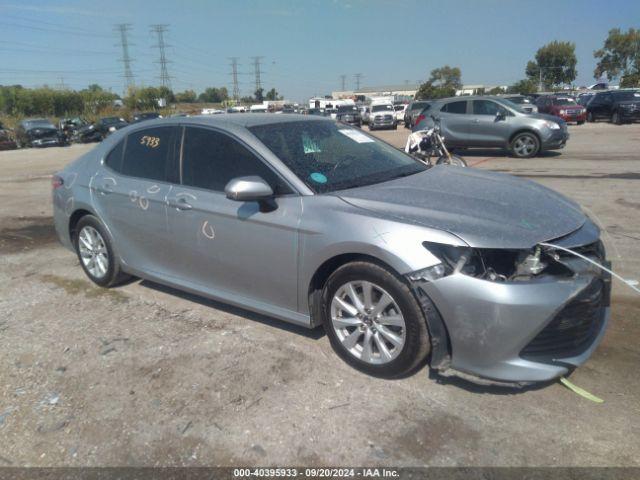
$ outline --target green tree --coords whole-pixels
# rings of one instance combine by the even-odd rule
[[[575,53],[575,43],[569,42],[553,41],[542,47],[536,52],[535,59],[528,62],[525,71],[528,78],[535,81],[542,81],[543,86],[547,89],[558,87],[564,84],[569,84],[573,82],[577,76],[577,72],[576,68],[577,60]]]
[[[176,102],[185,103],[192,103],[196,102],[197,98],[197,95],[195,91],[191,90],[185,90],[184,92],[180,92],[175,94],[175,100]]]
[[[618,28],[615,28],[610,30],[602,48],[594,52],[594,57],[599,60],[594,71],[594,78],[600,78],[605,72],[610,78],[621,77],[620,86],[627,87],[639,86],[640,77],[640,29],[631,28],[625,32]]]
[[[254,93],[255,100],[258,102],[263,102],[264,98],[264,89],[262,88],[258,88]]]
[[[432,70],[430,74],[430,78],[420,86],[415,96],[416,99],[429,99],[450,97],[455,95],[456,91],[462,87],[461,74],[461,70],[457,67],[451,67],[445,64],[445,66]]]
[[[224,87],[218,88],[212,87],[207,88],[199,95],[198,100],[200,102],[215,103],[219,103],[224,101],[229,98],[227,89]]]
[[[279,99],[279,97],[278,93],[275,88],[272,88],[266,93],[265,98],[265,99],[270,101],[274,101]]]
[[[526,95],[537,92],[537,86],[536,82],[531,79],[524,79],[519,81],[508,87],[507,92],[517,94]]]

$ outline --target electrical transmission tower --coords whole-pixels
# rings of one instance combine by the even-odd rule
[[[232,69],[231,73],[233,85],[233,97],[238,104],[240,100],[240,95],[238,79],[238,57],[229,57],[230,63]]]
[[[353,76],[355,77],[356,87],[356,91],[358,91],[360,90],[360,86],[361,78],[364,76],[360,73],[357,73]]]
[[[122,58],[120,60],[123,64],[124,68],[125,90],[125,95],[130,87],[134,87],[134,76],[131,69],[131,63],[134,61],[130,58],[129,51],[128,33],[131,28],[131,24],[117,24],[114,29],[114,30],[120,34],[120,45],[122,49]]]
[[[341,83],[341,91],[345,91],[346,87],[346,76],[347,75],[344,74],[340,75]]]
[[[160,58],[156,63],[160,63],[160,74],[159,78],[162,86],[171,89],[170,76],[168,72],[167,65],[169,62],[166,57],[166,53],[165,49],[170,45],[165,44],[164,37],[165,32],[169,29],[167,24],[156,24],[150,26],[152,33],[156,33],[158,37],[158,44],[153,46],[159,49]]]
[[[261,59],[265,58],[262,56],[254,56],[256,57],[251,57],[253,61],[255,78],[255,90],[257,91],[262,88],[261,83],[261,72],[260,65]]]

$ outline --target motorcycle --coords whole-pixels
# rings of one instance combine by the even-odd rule
[[[405,148],[405,152],[429,166],[433,166],[432,158],[437,158],[435,165],[452,165],[462,167],[468,167],[467,163],[462,157],[450,153],[445,144],[444,138],[441,134],[440,120],[432,116],[434,122],[434,126],[428,129],[416,131],[409,135]]]

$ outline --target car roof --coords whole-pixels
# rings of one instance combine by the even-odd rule
[[[332,121],[321,117],[298,114],[280,114],[276,115],[272,113],[237,113],[233,114],[201,115],[183,118],[175,118],[167,119],[173,123],[184,124],[196,124],[225,127],[226,126],[238,126],[248,128],[255,126],[264,125],[279,124],[300,121],[323,121],[327,122]],[[160,124],[165,123],[165,119],[159,119],[145,124],[147,125]]]

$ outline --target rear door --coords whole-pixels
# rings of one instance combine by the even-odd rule
[[[472,111],[470,115],[469,141],[475,145],[490,147],[500,147],[505,145],[509,137],[509,125],[512,117],[509,111],[497,102],[483,99],[483,100],[472,100]]]
[[[173,191],[168,199],[168,214],[171,246],[174,253],[170,258],[172,274],[179,278],[179,282],[228,298],[236,296],[293,311],[297,310],[297,275],[298,229],[301,213],[301,199],[279,175],[245,144],[221,130],[188,126],[183,132],[181,173],[182,185]],[[232,178],[257,175],[270,184],[276,195],[273,205],[264,205],[257,202],[240,202],[227,199],[223,189]]]
[[[113,237],[118,254],[126,264],[137,270],[154,273],[165,272],[168,253],[167,234],[166,198],[172,188],[171,183],[178,181],[178,165],[175,153],[175,145],[177,126],[161,126],[134,131],[124,139],[106,156],[100,169],[91,181],[93,199],[99,214]]]
[[[461,146],[472,146],[469,142],[469,129],[471,118],[467,114],[468,100],[459,100],[447,103],[442,106],[439,113],[435,116],[440,118],[442,131],[446,144],[452,146],[456,145]]]

